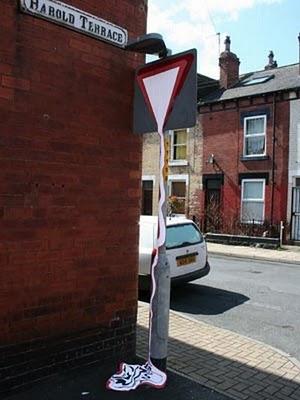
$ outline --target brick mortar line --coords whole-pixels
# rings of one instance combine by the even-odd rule
[[[247,341],[252,342],[261,346],[262,346],[268,350],[271,350],[276,353],[286,358],[300,370],[300,361],[296,359],[297,358],[291,356],[287,353],[268,344],[266,344],[262,342],[237,333],[228,329],[220,328],[206,323],[189,316],[187,316],[177,311],[171,310],[170,309],[170,314],[173,314],[180,318],[180,319],[187,320],[196,324],[197,325],[202,325],[210,327],[214,330],[214,328],[221,331],[221,332],[225,332],[229,334],[233,334],[242,338],[246,340]],[[138,303],[141,304],[141,307],[148,308],[148,303],[143,302],[139,301]]]

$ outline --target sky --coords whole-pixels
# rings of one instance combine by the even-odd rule
[[[262,70],[267,63],[270,50],[274,51],[274,58],[280,66],[297,63],[299,59],[298,37],[300,30],[300,0],[148,0],[148,20],[147,33],[156,32],[162,34],[167,47],[171,49],[173,54],[193,48],[198,50],[198,61],[197,68],[198,72],[213,78],[219,78],[219,69],[218,64],[219,46],[221,53],[224,49],[224,41],[227,34],[231,38],[231,51],[237,55],[240,60],[240,73]]]

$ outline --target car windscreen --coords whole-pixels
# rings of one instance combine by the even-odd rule
[[[170,249],[187,246],[197,244],[203,242],[203,237],[201,233],[194,224],[189,223],[185,224],[180,224],[167,227],[166,236],[166,249]]]

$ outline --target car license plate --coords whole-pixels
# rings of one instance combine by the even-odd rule
[[[194,254],[190,255],[188,255],[183,257],[179,257],[176,259],[177,265],[178,267],[190,264],[196,262],[196,255]]]

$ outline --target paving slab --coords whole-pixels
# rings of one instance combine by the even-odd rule
[[[162,400],[230,400],[230,398],[202,385],[195,381],[171,371],[168,372],[168,378],[166,387],[162,389],[156,389],[145,386],[143,386],[133,391],[125,392],[117,392],[106,389],[105,385],[107,380],[116,370],[116,366],[111,364],[104,367],[94,365],[74,371],[67,371],[59,376],[55,376],[44,381],[37,383],[31,388],[9,396],[4,400],[154,400],[152,399]],[[130,362],[145,362],[140,359],[135,359]]]
[[[260,400],[269,399],[280,400],[295,397],[300,391],[300,363],[289,355],[268,345],[224,329],[218,328],[170,310],[169,341],[168,368],[172,371],[190,378],[203,385],[238,400]],[[149,307],[147,303],[139,302],[138,315],[137,346],[137,355],[147,357],[148,347],[148,327]]]

